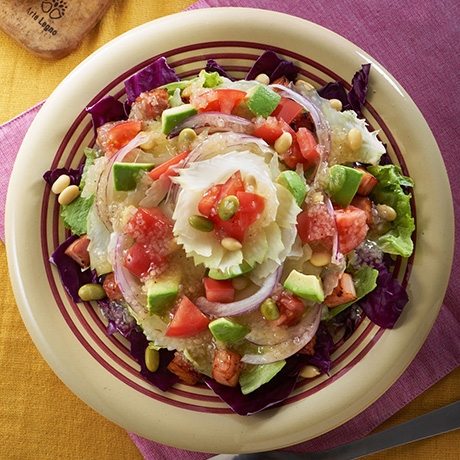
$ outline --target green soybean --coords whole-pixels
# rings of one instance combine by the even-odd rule
[[[272,321],[276,320],[279,318],[280,314],[278,307],[275,301],[271,298],[267,298],[260,306],[260,310],[262,314],[267,320]]]
[[[156,349],[147,346],[145,350],[145,362],[147,369],[151,372],[156,372],[158,369],[160,361],[159,351]]]
[[[221,200],[218,206],[218,215],[222,220],[226,221],[231,219],[235,215],[239,208],[240,204],[238,198],[234,195],[229,195]]]
[[[211,232],[214,228],[214,223],[209,219],[204,216],[198,215],[191,215],[188,220],[191,227],[199,231],[204,232]]]
[[[89,283],[80,287],[78,291],[78,295],[83,301],[87,301],[100,300],[106,297],[106,293],[104,289],[100,284],[94,283]]]

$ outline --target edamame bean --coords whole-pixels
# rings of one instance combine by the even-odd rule
[[[106,297],[106,293],[104,289],[100,284],[94,283],[89,283],[84,285],[79,288],[78,293],[79,297],[84,301],[89,301],[100,300]]]
[[[160,361],[159,351],[156,349],[147,346],[145,350],[145,362],[147,369],[151,372],[156,372],[158,369]]]
[[[385,220],[389,222],[391,222],[395,220],[397,216],[397,214],[395,210],[391,206],[384,204],[377,204],[376,208],[379,216]]]
[[[229,195],[221,200],[218,206],[218,215],[222,220],[227,221],[231,219],[235,215],[239,208],[240,204],[238,198],[234,195]]]
[[[184,143],[188,143],[193,141],[196,139],[197,135],[195,131],[193,129],[189,128],[185,128],[180,131],[178,138],[178,142],[181,144]]]
[[[198,215],[191,215],[188,220],[191,227],[199,231],[204,232],[211,232],[214,228],[214,223],[209,219],[204,216]]]
[[[260,306],[260,310],[265,319],[270,320],[268,321],[273,321],[278,319],[280,315],[279,309],[275,301],[271,298],[267,298]]]

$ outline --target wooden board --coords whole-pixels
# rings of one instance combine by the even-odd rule
[[[87,32],[93,28],[105,13],[113,0],[82,0],[78,1],[66,0],[0,0],[0,11],[2,19],[0,23],[0,29],[35,55],[48,59],[59,59],[67,55],[77,47]]]

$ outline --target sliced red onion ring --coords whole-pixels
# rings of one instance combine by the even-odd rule
[[[277,344],[259,347],[259,352],[246,354],[243,356],[242,361],[249,364],[268,364],[288,358],[302,349],[306,345],[307,345],[314,336],[320,324],[322,304],[316,304],[309,309],[299,325],[293,333],[291,339]]]
[[[113,190],[113,183],[112,176],[113,166],[115,162],[122,162],[126,155],[136,148],[145,143],[148,139],[148,135],[142,132],[141,132],[127,144],[110,157],[104,169],[99,177],[96,189],[96,195],[95,200],[97,212],[100,219],[109,231],[111,231],[112,227],[108,210],[108,205],[112,202],[111,198]]]
[[[330,129],[329,124],[319,107],[315,103],[305,96],[283,85],[274,84],[270,86],[276,90],[280,95],[291,99],[303,106],[310,114],[316,127],[316,133],[319,144],[323,145],[326,151],[325,154],[327,155],[331,148]],[[323,161],[327,159],[324,157]]]
[[[339,243],[338,232],[336,224],[336,220],[333,205],[329,197],[325,194],[325,202],[327,210],[331,217],[334,223],[334,232],[332,244],[333,244],[332,249],[331,263],[338,265],[341,265],[343,261],[343,255],[339,251]]]
[[[170,132],[169,137],[176,137],[183,129],[190,128],[199,133],[205,129],[209,129],[209,133],[229,131],[240,133],[245,133],[249,134],[253,132],[254,128],[254,124],[250,120],[237,116],[228,114],[224,114],[220,112],[202,112],[188,118],[177,126]]]
[[[266,277],[261,287],[252,295],[244,299],[230,303],[210,302],[204,297],[200,297],[196,300],[196,304],[202,312],[210,316],[217,317],[230,317],[248,313],[258,308],[263,301],[268,298],[279,280],[281,275],[282,267],[278,267],[278,269]]]
[[[146,298],[142,291],[142,286],[138,278],[129,272],[124,266],[125,251],[128,249],[132,242],[132,238],[130,235],[120,234],[117,238],[114,253],[114,262],[113,266],[115,279],[120,290],[125,300],[135,315],[137,320],[145,318],[147,314],[146,306]]]

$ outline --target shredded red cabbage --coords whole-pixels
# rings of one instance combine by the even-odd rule
[[[278,57],[276,53],[270,50],[267,50],[257,59],[249,71],[246,77],[246,80],[252,80],[261,74],[267,74],[272,82],[277,79],[283,76],[292,81],[296,79],[298,72],[298,70],[292,62]]]
[[[174,357],[174,352],[163,349],[159,349],[160,357],[160,364],[158,369],[156,372],[152,372],[147,369],[145,361],[145,350],[148,345],[148,341],[142,330],[138,327],[134,327],[129,334],[128,338],[130,342],[131,354],[141,367],[140,374],[156,387],[163,391],[169,390],[173,385],[179,381],[179,378],[168,370],[167,367]]]
[[[71,168],[58,168],[46,171],[43,176],[43,179],[51,186],[61,175],[65,174],[69,176],[71,180],[71,185],[79,185],[81,180],[84,165],[79,166],[81,167],[75,169]]]
[[[208,59],[208,60],[205,67],[205,71],[209,73],[216,72],[221,76],[227,78],[232,81],[236,80],[228,74],[214,59]]]
[[[77,235],[72,235],[59,245],[50,257],[50,262],[56,265],[60,279],[63,285],[73,301],[77,303],[82,301],[78,294],[78,290],[82,285],[96,282],[96,275],[91,269],[82,270],[79,264],[70,257],[65,254],[65,251],[72,242],[79,238]]]
[[[126,115],[124,104],[120,101],[109,95],[100,100],[92,106],[86,108],[86,111],[91,114],[94,131],[97,136],[97,128],[108,122],[112,121],[116,121],[123,120],[127,118],[127,113]]]
[[[160,57],[152,63],[127,79],[124,83],[126,90],[128,104],[132,104],[140,94],[166,84],[180,80],[174,69],[171,68],[164,57]]]

